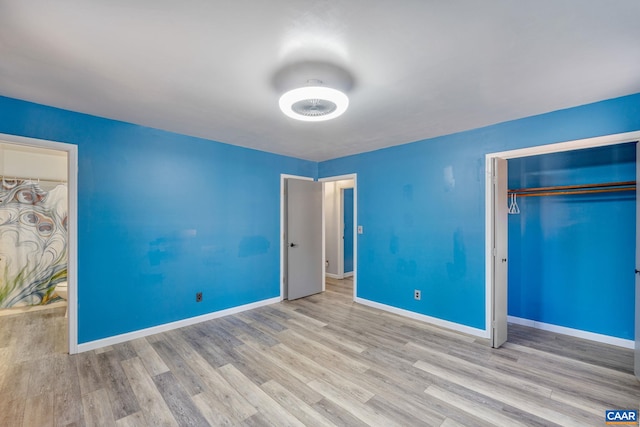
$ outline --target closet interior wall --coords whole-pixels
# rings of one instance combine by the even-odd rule
[[[630,340],[633,340],[634,320],[635,186],[635,142],[605,147],[513,159],[509,160],[509,215],[509,245],[508,312],[511,321],[518,323],[534,322]]]

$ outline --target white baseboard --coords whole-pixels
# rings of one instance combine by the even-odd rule
[[[110,337],[84,343],[78,345],[78,351],[79,353],[104,347],[167,331],[199,323],[237,313],[280,302],[281,297],[277,297],[255,302],[214,312],[173,322]]]
[[[490,338],[486,330],[475,328],[449,321],[421,314],[407,310],[383,304],[362,298],[357,297],[353,300],[358,303],[382,310],[427,323],[440,327],[482,338]]]
[[[344,275],[345,279],[347,277],[352,277],[354,274],[354,272],[352,271],[348,272],[345,272]]]
[[[546,323],[512,316],[508,316],[507,320],[511,323],[530,327],[556,333],[589,340],[630,349],[635,348],[635,342],[632,340],[624,339],[596,333],[570,328]]]

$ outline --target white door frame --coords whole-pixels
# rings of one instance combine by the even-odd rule
[[[279,237],[280,243],[280,293],[279,297],[280,301],[284,300],[284,287],[286,275],[285,261],[287,241],[285,241],[286,233],[285,213],[287,207],[285,204],[285,183],[287,179],[296,179],[310,181],[315,180],[311,177],[286,174],[280,174],[280,233]],[[324,290],[324,269],[323,267],[323,292]],[[324,219],[323,221],[323,236],[324,234]],[[324,238],[323,240],[323,253],[324,251]]]
[[[351,189],[354,187],[341,187],[336,189],[339,190],[339,194],[338,198],[339,202],[339,211],[338,240],[338,248],[337,269],[338,275],[341,279],[353,276],[353,271],[346,273],[344,266],[344,249],[345,245],[344,238],[344,230],[345,226],[344,221],[344,191],[347,189]]]
[[[636,216],[635,220],[636,224],[636,234],[635,238],[636,248],[636,253],[634,258],[634,262],[635,276],[634,274],[635,302],[634,313],[635,317],[634,346],[634,373],[637,379],[640,380],[640,279],[639,275],[640,259],[640,230],[638,230],[640,221],[640,204],[638,204],[638,200],[640,197],[640,190],[637,184],[640,179],[640,168],[637,166],[640,165],[640,150],[638,150],[638,143],[636,143],[636,208],[635,210]]]
[[[577,140],[562,142],[486,154],[485,181],[485,299],[486,303],[485,314],[485,338],[491,338],[491,327],[493,307],[492,286],[492,265],[493,261],[492,250],[492,243],[494,216],[492,193],[493,186],[491,172],[492,159],[496,157],[506,159],[577,150],[632,142],[640,140],[640,131],[614,134]],[[500,224],[507,228],[508,224]]]
[[[78,217],[77,212],[78,198],[77,191],[78,169],[78,147],[74,144],[31,138],[6,134],[0,134],[0,142],[10,144],[63,151],[67,153],[67,179],[68,199],[67,248],[68,252],[67,271],[68,295],[67,305],[68,309],[68,350],[70,354],[78,354],[78,342],[77,289],[78,285],[77,278],[77,231]]]
[[[357,173],[349,174],[327,177],[317,180],[323,183],[353,179],[353,185],[354,194],[353,211],[354,218],[353,235],[353,294],[352,298],[354,302],[357,295],[357,256],[358,252],[357,248],[358,244],[358,239],[357,231],[358,227],[357,222],[357,201],[358,199],[357,194],[358,190],[357,179]],[[323,254],[326,254],[325,237],[325,213],[323,208]],[[344,266],[342,269],[337,271],[344,273]],[[339,255],[343,253],[343,249],[341,250]],[[340,258],[338,258],[338,263],[340,263]],[[324,264],[323,266],[323,271],[325,271]],[[324,194],[324,185],[323,187],[323,196]]]
[[[338,223],[337,230],[338,234],[337,245],[337,273],[340,278],[344,279],[345,275],[344,268],[344,191],[345,187],[335,188],[339,192],[337,195],[337,199],[339,202]]]
[[[344,188],[336,185],[334,191],[334,200],[337,200],[338,205],[337,208],[337,214],[338,222],[336,228],[336,249],[337,254],[336,261],[336,272],[339,279],[344,279],[344,238],[343,240],[344,232]],[[336,216],[334,213],[334,220]],[[334,210],[336,207],[334,204]],[[325,253],[325,259],[326,257],[326,251]]]

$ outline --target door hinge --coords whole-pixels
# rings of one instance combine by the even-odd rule
[[[498,249],[494,248],[493,247],[492,254],[494,257],[497,256],[497,250]]]

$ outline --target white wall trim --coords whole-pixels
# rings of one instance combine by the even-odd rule
[[[78,347],[79,352],[83,352],[121,343],[148,336],[192,325],[218,318],[269,305],[278,303],[282,300],[278,297],[267,299],[206,314],[164,324],[152,327],[105,338],[80,344]]]
[[[420,321],[440,327],[478,337],[483,338],[489,338],[489,336],[485,330],[471,327],[457,323],[425,315],[408,310],[402,309],[365,299],[356,297],[355,302],[371,307],[396,314],[405,317]]]
[[[343,274],[343,278],[350,277],[352,277],[354,275],[353,271],[349,271],[351,272],[347,272]]]
[[[509,159],[537,155],[605,146],[631,142],[640,140],[640,131],[629,132],[555,143],[536,146],[499,152],[487,153],[485,157],[485,269],[485,331],[490,337],[491,329],[493,304],[492,289],[492,246],[493,224],[492,187],[491,170],[492,158],[498,158]]]
[[[321,194],[322,192],[321,201],[321,259],[322,281],[322,292],[326,292],[326,279],[327,275],[326,266],[326,225],[325,210],[326,208],[325,201],[326,195],[324,182],[321,185]]]
[[[508,316],[508,321],[511,323],[530,327],[556,333],[607,344],[634,350],[635,345],[635,341],[606,335],[580,330],[546,323],[512,316]]]
[[[335,209],[334,212],[334,221],[336,220],[337,227],[335,228],[336,236],[335,234],[337,254],[337,273],[343,277],[344,277],[344,240],[343,236],[344,228],[344,188],[337,185],[339,181],[336,181],[334,196],[335,203],[334,204]]]
[[[640,131],[635,131],[624,133],[607,135],[570,141],[560,142],[500,152],[496,152],[488,154],[492,157],[498,157],[506,159],[523,157],[567,151],[572,151],[581,149],[612,145],[636,141],[640,140]]]
[[[68,239],[67,244],[68,256],[67,269],[68,297],[67,305],[68,309],[68,350],[70,354],[78,353],[78,342],[77,289],[78,285],[77,276],[77,248],[78,234],[77,230],[78,218],[77,208],[78,204],[78,146],[74,144],[31,138],[6,134],[0,134],[0,142],[5,142],[9,144],[19,145],[63,151],[67,153],[67,165],[68,213]]]
[[[344,270],[344,240],[343,236],[344,226],[344,189],[353,189],[353,181],[350,183],[343,183],[344,179],[340,181],[336,181],[336,190],[335,194],[337,199],[338,211],[338,226],[336,230],[337,234],[336,238],[338,243],[337,247],[338,251],[337,264],[338,274],[342,274],[342,277],[348,277]],[[355,217],[353,223],[355,229]],[[355,198],[353,203],[355,204]],[[352,272],[348,272],[352,274]]]
[[[285,208],[286,210],[285,201],[285,192],[284,188],[286,179],[298,179],[302,180],[313,181],[312,177],[301,176],[286,174],[280,174],[280,235],[279,233],[280,248],[280,300],[284,300],[284,280],[286,275],[285,268],[285,248],[286,242],[284,241],[285,231]],[[323,271],[324,269],[324,263],[323,265]]]

